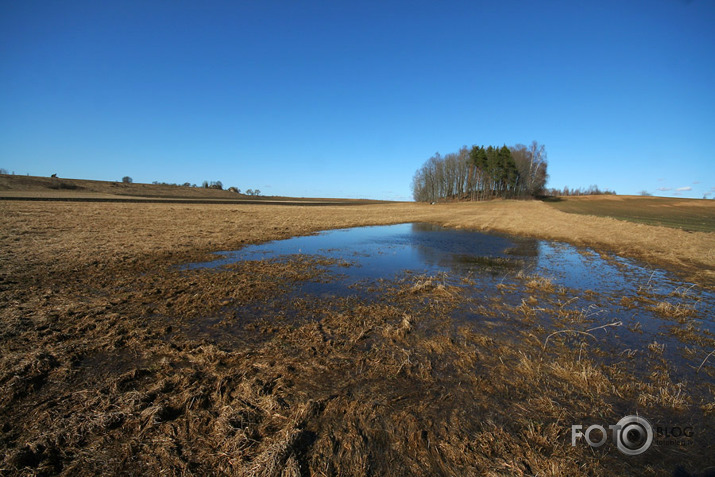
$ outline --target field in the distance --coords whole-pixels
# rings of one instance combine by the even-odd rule
[[[549,204],[561,211],[571,213],[608,217],[632,222],[676,228],[688,231],[715,232],[715,201],[695,199],[631,196],[620,196],[602,195],[595,196],[567,197],[549,200]]]
[[[266,195],[268,191],[263,191],[262,196],[248,195],[227,190],[229,186],[225,185],[223,190],[209,188],[164,184],[128,183],[117,181],[105,181],[1,174],[0,179],[0,199],[11,199],[83,201],[143,201],[227,203],[268,203],[318,205],[332,204],[339,205],[377,203],[382,202],[377,200],[305,198],[274,196]]]

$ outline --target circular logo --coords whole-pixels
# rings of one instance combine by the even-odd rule
[[[624,454],[633,456],[638,455],[646,451],[652,443],[653,439],[653,431],[651,426],[647,420],[641,417],[631,415],[623,418],[617,423],[616,430],[616,443],[619,450]]]

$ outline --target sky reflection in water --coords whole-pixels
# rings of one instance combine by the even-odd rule
[[[322,298],[356,295],[365,297],[372,293],[370,286],[384,280],[398,280],[408,273],[434,275],[439,273],[445,282],[464,287],[471,296],[484,300],[499,293],[498,284],[514,285],[516,291],[502,295],[501,299],[511,305],[517,305],[534,292],[524,286],[526,280],[517,278],[517,273],[549,277],[556,288],[565,287],[569,290],[564,299],[572,310],[586,310],[594,325],[622,320],[626,327],[639,321],[643,333],[615,331],[622,346],[643,346],[645,340],[676,343],[666,331],[676,323],[662,317],[647,307],[629,308],[621,303],[621,297],[636,295],[640,289],[647,289],[660,300],[692,306],[697,310],[696,325],[705,330],[714,331],[712,312],[715,308],[715,297],[711,292],[681,281],[671,273],[642,264],[637,261],[557,242],[447,228],[423,223],[408,223],[395,225],[352,228],[326,231],[313,235],[249,246],[237,251],[219,253],[220,258],[212,262],[193,264],[186,268],[218,267],[243,260],[279,259],[297,254],[316,255],[349,262],[350,266],[331,265],[326,267],[331,273],[331,281],[320,280],[297,283],[284,298],[288,299],[314,295]],[[468,307],[463,310],[463,319],[479,320],[479,316],[471,315]],[[672,291],[687,290],[686,296],[673,296]],[[466,284],[464,277],[472,278],[471,285]],[[278,299],[275,307],[283,306]]]

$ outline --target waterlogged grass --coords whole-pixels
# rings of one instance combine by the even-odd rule
[[[1,330],[9,352],[3,354],[0,380],[4,467],[9,473],[139,474],[177,473],[255,475],[454,475],[669,475],[677,464],[696,471],[709,461],[715,367],[708,363],[695,370],[715,344],[713,336],[703,327],[694,289],[686,295],[659,294],[650,282],[631,298],[659,313],[661,300],[691,311],[684,318],[673,312],[663,318],[672,326],[662,334],[619,323],[592,306],[581,306],[579,291],[556,286],[550,278],[521,272],[486,284],[475,275],[463,281],[447,274],[404,274],[393,279],[355,285],[355,295],[294,297],[290,292],[299,282],[336,280],[329,267],[352,265],[312,256],[289,256],[279,259],[245,261],[214,269],[156,268],[110,281],[114,298],[87,297],[81,275],[75,290],[82,300],[67,302],[52,293],[33,305],[29,320],[23,304],[10,303]],[[685,446],[656,445],[643,456],[625,460],[611,442],[599,449],[571,444],[571,424],[614,424],[624,415],[637,413],[657,423],[673,423],[698,429],[697,439]],[[41,345],[28,351],[28,339]],[[684,355],[674,361],[671,351]]]
[[[613,218],[638,223],[676,228],[688,231],[715,232],[715,201],[711,200],[681,199],[673,198],[618,196],[594,196],[592,197],[570,197],[548,202],[552,206],[563,212]]]
[[[715,342],[707,324],[712,313],[694,286],[663,287],[658,274],[635,283],[625,297],[562,286],[559,277],[533,271],[519,273],[498,263],[474,263],[490,270],[487,282],[476,274],[459,277],[449,273],[407,273],[387,279],[352,284],[354,293],[295,296],[301,283],[330,284],[354,264],[314,256],[246,261],[212,270],[184,270],[179,265],[210,259],[209,251],[236,249],[242,243],[309,233],[324,225],[334,227],[374,223],[376,214],[388,222],[403,221],[416,211],[440,209],[364,208],[312,211],[247,207],[206,209],[193,206],[148,207],[18,204],[1,217],[5,259],[0,277],[0,469],[7,475],[227,474],[239,475],[670,475],[677,464],[694,473],[712,464],[710,446],[715,435]],[[656,444],[642,456],[624,457],[610,440],[599,449],[571,443],[571,425],[612,424],[630,413],[696,430],[692,443],[681,445]],[[504,203],[500,213],[484,217],[479,206],[465,208],[465,226],[472,220],[508,220],[511,204]],[[610,316],[613,307],[632,316]]]

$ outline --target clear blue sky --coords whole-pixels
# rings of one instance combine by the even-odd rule
[[[0,167],[22,174],[113,180],[129,175],[137,182],[221,180],[226,186],[261,189],[264,194],[409,199],[412,174],[433,154],[453,152],[463,145],[528,143],[534,139],[547,146],[551,187],[598,185],[627,195],[647,190],[655,194],[699,197],[715,193],[715,4],[711,0],[443,2],[344,1],[70,1],[0,0]]]

